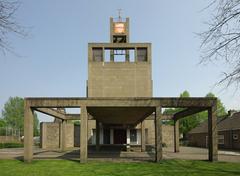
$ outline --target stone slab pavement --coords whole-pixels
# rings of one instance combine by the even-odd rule
[[[89,160],[110,161],[131,162],[150,161],[154,161],[154,152],[126,152],[118,151],[120,152],[113,151],[111,152],[89,152],[88,157],[89,155]],[[163,148],[163,159],[173,159],[196,160],[208,160],[208,150],[203,148],[189,147],[180,147],[180,152],[174,154],[172,146],[167,148]],[[79,148],[74,148],[74,149],[63,152],[57,149],[55,150],[45,150],[34,147],[34,159],[62,159],[79,160]],[[10,148],[8,149],[0,149],[0,159],[23,159],[23,148]],[[219,161],[232,162],[240,162],[240,151],[225,151],[219,150],[218,155]]]

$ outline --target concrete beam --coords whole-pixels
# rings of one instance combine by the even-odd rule
[[[155,119],[155,161],[158,162],[161,160],[162,160],[162,154],[163,156],[162,151],[162,129],[161,108],[159,105],[157,108],[156,106]]]
[[[80,120],[80,118],[81,114],[65,114],[65,119],[68,120]],[[88,115],[88,120],[93,120],[94,118],[90,115]]]
[[[195,114],[201,112],[205,110],[207,110],[207,108],[199,107],[191,107],[176,113],[175,115],[174,113],[173,120],[177,120],[176,121],[182,118]]]
[[[88,139],[87,141],[88,137],[88,115],[86,106],[82,106],[81,109],[81,113],[80,120],[81,118],[80,129],[80,162],[83,163],[87,162],[88,149],[87,148],[88,146],[87,145]]]
[[[24,101],[24,161],[27,162],[31,162],[33,158],[33,119],[34,113],[30,106],[29,105],[27,101]]]
[[[210,97],[196,97],[178,98],[172,97],[170,98],[155,98],[158,99],[160,102],[162,107],[165,108],[182,108],[195,107],[199,108],[200,107],[210,107],[214,104],[217,99],[218,98]]]
[[[165,108],[172,107],[180,107],[184,108],[193,107],[206,107],[208,108],[212,106],[217,99],[218,98],[199,98],[195,97],[183,98],[157,98],[159,97],[153,98],[81,98],[77,97],[73,98],[55,98],[57,97],[47,98],[44,97],[40,98],[25,98],[26,101],[29,101],[30,106],[36,108],[40,107],[43,108],[43,107],[50,108],[62,108],[73,107],[71,108],[84,106],[93,107],[156,107],[161,105],[161,106]]]
[[[88,46],[89,48],[98,47],[99,47],[107,49],[134,49],[140,47],[149,47],[149,48],[151,47],[151,43],[89,43]]]
[[[174,120],[174,151],[175,153],[179,152],[179,120]]]
[[[66,114],[58,110],[57,110],[50,108],[35,108],[35,110],[44,114],[55,117],[56,118],[64,120],[80,120],[80,114]],[[90,119],[92,119],[91,116]]]
[[[208,153],[209,161],[217,161],[218,159],[218,141],[217,124],[217,103],[212,106],[212,107],[208,109]]]
[[[56,118],[63,119],[65,120],[66,119],[65,114],[60,112],[60,111],[50,108],[35,108],[35,110],[44,114],[52,116]]]
[[[160,104],[159,103],[158,99],[148,98],[24,98],[29,102],[31,107],[36,108],[59,108],[66,107],[64,108],[70,107],[75,108],[83,106],[94,107],[155,107]]]

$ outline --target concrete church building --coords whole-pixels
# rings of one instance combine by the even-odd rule
[[[193,97],[189,98],[167,97],[152,97],[152,72],[151,43],[129,43],[129,18],[124,19],[120,17],[116,19],[110,18],[110,43],[88,43],[88,64],[87,97],[26,97],[24,100],[24,162],[31,162],[34,157],[33,142],[33,122],[34,110],[56,118],[55,123],[41,123],[41,146],[46,149],[53,148],[59,148],[64,151],[69,148],[79,146],[80,150],[79,157],[81,163],[87,162],[89,147],[94,147],[96,151],[100,151],[107,146],[121,146],[120,150],[133,150],[146,151],[149,147],[155,156],[156,163],[164,158],[162,149],[163,143],[170,145],[173,143],[175,152],[179,152],[179,119],[199,112],[208,111],[208,156],[210,161],[217,161],[218,157],[216,121],[217,98]],[[162,108],[182,108],[182,111],[176,113],[171,118],[174,122],[174,127],[163,126],[161,121],[167,118],[162,115]],[[66,108],[76,108],[80,109],[80,114],[71,114],[66,112]],[[74,126],[71,120],[80,120],[80,126]]]
[[[152,97],[152,74],[151,43],[129,43],[129,18],[124,19],[119,18],[115,22],[113,18],[110,18],[110,43],[89,43],[88,48],[88,69],[87,92],[87,97]],[[140,119],[134,119],[127,114],[121,113],[119,117],[115,117],[117,121],[113,125],[112,120],[103,115],[100,118],[98,122],[93,118],[88,119],[88,143],[90,146],[95,145],[97,139],[102,148],[111,146],[116,149],[120,149],[125,150],[138,150],[145,151],[146,147],[149,151],[154,147],[155,143],[154,116],[151,115],[140,123]],[[41,123],[41,147],[45,149],[60,148],[60,126],[57,119],[55,123]],[[66,147],[79,147],[80,140],[79,136],[79,126],[68,123],[66,127],[67,132]],[[173,126],[167,125],[163,125],[163,143],[169,146],[173,146]],[[114,46],[125,46],[127,43],[130,47],[118,50],[110,48]],[[130,126],[127,122],[129,121],[133,121]],[[95,135],[100,135],[98,140]],[[101,114],[98,110],[96,113]],[[137,111],[133,113],[138,113]]]

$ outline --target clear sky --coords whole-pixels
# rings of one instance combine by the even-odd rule
[[[4,55],[0,52],[0,109],[2,109],[4,104],[10,96],[33,97],[86,97],[87,65],[87,46],[88,42],[109,42],[109,17],[116,17],[118,8],[123,9],[123,17],[130,17],[130,42],[152,42],[152,54],[153,95],[156,97],[175,97],[185,90],[188,90],[192,96],[200,97],[204,96],[211,91],[221,99],[225,105],[227,109],[240,109],[239,93],[231,89],[221,91],[221,87],[214,87],[214,85],[220,78],[221,73],[224,69],[224,64],[198,65],[200,58],[200,38],[195,34],[207,29],[203,22],[211,18],[211,10],[201,10],[208,5],[209,0],[194,1],[192,0],[130,0],[60,0],[22,0],[22,4],[17,13],[17,21],[26,27],[29,32],[29,36],[25,39],[18,38],[12,35],[10,40],[16,51],[21,57],[8,53]],[[46,120],[41,115],[40,120]]]

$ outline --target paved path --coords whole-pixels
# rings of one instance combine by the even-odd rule
[[[123,162],[127,161],[131,162],[131,161],[135,162],[144,161],[154,161],[154,153],[142,152],[118,152],[89,152],[89,160],[110,161],[118,161]],[[207,149],[191,147],[180,147],[180,153],[174,153],[172,148],[163,148],[163,155],[164,159],[175,159],[198,160],[208,160],[208,151]],[[45,150],[37,148],[34,148],[34,159],[62,159],[79,160],[79,149],[75,149],[70,151],[64,152],[59,151],[61,150]],[[0,149],[0,159],[22,159],[23,153],[23,148],[16,149]],[[219,151],[219,161],[234,162],[240,162],[240,152],[224,151]]]
[[[208,150],[204,148],[188,147],[180,147],[180,151],[179,153],[175,153],[173,152],[173,148],[164,148],[164,158],[167,159],[175,159],[173,158],[180,159],[184,159],[189,160],[187,159],[194,160],[208,160]],[[227,151],[223,151],[219,150],[218,153],[218,155],[219,161],[232,162],[240,162],[240,150],[239,152]]]

